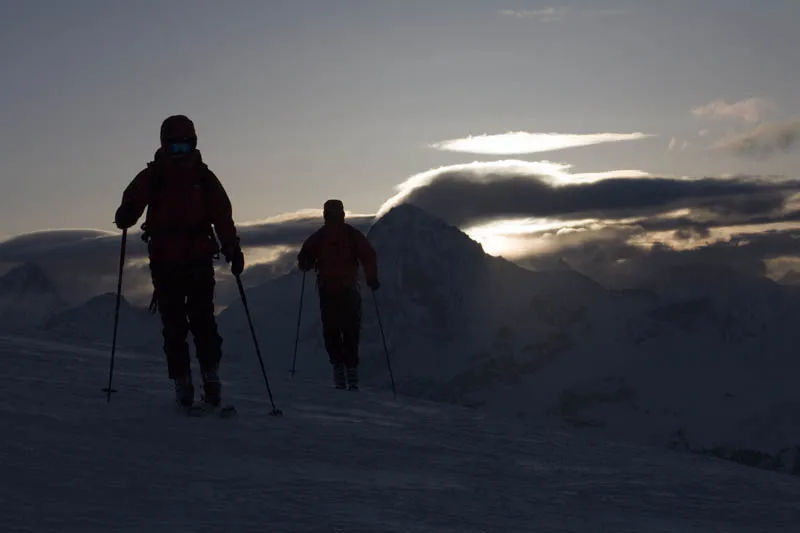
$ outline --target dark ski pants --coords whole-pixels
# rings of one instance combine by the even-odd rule
[[[331,364],[343,364],[348,368],[357,368],[359,363],[359,355],[358,351],[360,338],[361,318],[361,294],[357,287],[333,288],[319,287],[319,293],[324,342]]]
[[[174,263],[157,263],[151,262],[150,267],[154,288],[154,295],[162,322],[163,348],[167,361],[169,378],[174,379],[189,374],[191,370],[189,347],[187,341],[187,336],[190,330],[194,339],[195,352],[201,371],[216,368],[221,358],[221,349],[222,339],[218,333],[214,312],[215,273],[212,258],[197,261]]]

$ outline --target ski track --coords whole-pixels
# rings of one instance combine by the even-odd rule
[[[787,532],[800,530],[800,483],[797,478],[697,456],[593,439],[563,430],[491,418],[479,412],[398,397],[397,402],[380,384],[357,393],[331,390],[327,382],[292,381],[281,372],[271,371],[273,393],[284,418],[269,417],[270,405],[255,358],[223,368],[224,394],[240,410],[238,419],[190,418],[176,412],[161,355],[125,353],[116,363],[114,385],[119,390],[108,404],[101,389],[107,383],[108,352],[34,339],[0,336],[0,357],[4,359],[3,393],[0,397],[0,424],[4,429],[0,452],[0,510],[3,532],[94,531],[200,532],[205,531],[498,532]]]

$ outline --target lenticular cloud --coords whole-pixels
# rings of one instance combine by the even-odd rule
[[[439,150],[480,154],[503,155],[523,154],[545,152],[612,142],[618,142],[644,139],[653,136],[642,132],[626,133],[570,134],[548,133],[509,132],[503,134],[472,136],[456,139],[447,140],[432,144],[431,147]]]

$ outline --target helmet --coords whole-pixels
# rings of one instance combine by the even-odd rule
[[[171,142],[180,141],[188,142],[192,144],[193,148],[196,147],[197,139],[195,128],[193,123],[189,118],[184,115],[173,115],[164,120],[161,126],[160,135],[160,143],[162,147],[167,147]]]

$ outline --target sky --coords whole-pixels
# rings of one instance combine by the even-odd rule
[[[116,230],[111,221],[125,186],[154,155],[161,121],[170,114],[184,113],[194,120],[204,159],[224,183],[233,203],[235,219],[253,239],[245,245],[275,245],[276,220],[292,222],[294,213],[320,208],[327,197],[341,198],[350,212],[372,216],[401,201],[412,201],[470,232],[490,252],[516,258],[557,253],[612,239],[621,247],[663,241],[676,250],[721,243],[706,240],[774,229],[791,230],[794,180],[800,176],[800,40],[795,27],[800,10],[797,0],[636,0],[523,1],[455,0],[384,2],[346,0],[136,1],[0,1],[0,185],[0,261],[19,261],[32,242],[71,251],[77,235],[104,238]]]

